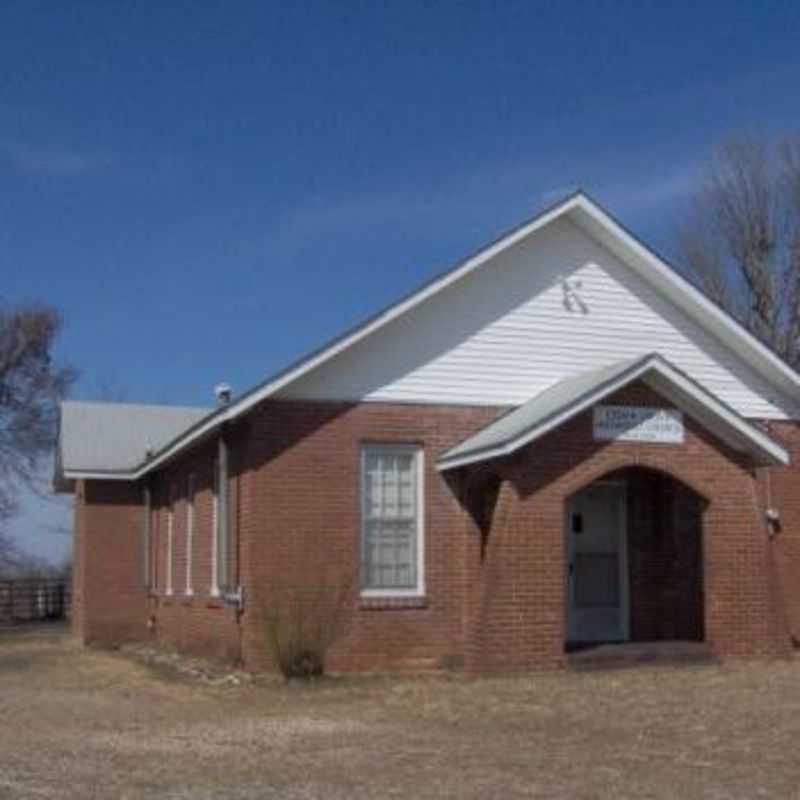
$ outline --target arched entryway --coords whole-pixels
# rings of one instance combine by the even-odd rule
[[[572,494],[565,502],[565,550],[567,558],[566,650],[613,642],[704,641],[703,558],[703,516],[707,503],[700,494],[672,476],[649,468],[629,467],[605,475]]]

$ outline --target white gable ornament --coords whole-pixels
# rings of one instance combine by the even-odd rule
[[[682,412],[674,409],[612,405],[598,405],[593,408],[593,435],[595,440],[608,441],[631,441],[667,444],[682,444],[684,440],[684,425]]]

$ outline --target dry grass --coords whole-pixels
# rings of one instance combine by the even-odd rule
[[[456,797],[461,798],[800,798],[800,662],[740,663],[721,666],[636,669],[603,673],[553,674],[478,680],[442,677],[330,679],[308,686],[287,686],[268,681],[219,686],[188,678],[171,679],[126,655],[79,650],[59,633],[38,633],[0,638],[0,798],[390,798]]]

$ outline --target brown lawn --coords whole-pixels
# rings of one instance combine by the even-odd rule
[[[0,635],[0,798],[404,798],[743,798],[800,798],[800,661],[673,667],[647,667],[609,672],[536,674],[510,678],[475,679],[441,676],[408,678],[374,677],[326,680],[311,686],[288,686],[263,679],[245,685],[213,684],[161,668],[155,669],[129,654],[81,650],[58,629]]]

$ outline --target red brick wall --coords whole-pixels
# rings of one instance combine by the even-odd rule
[[[491,527],[486,557],[473,565],[473,584],[481,588],[473,600],[472,629],[467,652],[468,665],[476,670],[559,663],[563,660],[565,577],[563,518],[565,500],[597,478],[627,466],[644,466],[671,474],[708,500],[703,529],[706,640],[720,655],[762,655],[786,652],[788,639],[774,597],[770,568],[772,553],[748,460],[714,439],[690,419],[686,419],[686,441],[680,446],[620,442],[606,443],[592,441],[592,415],[589,411],[494,467],[503,479]],[[609,399],[607,403],[665,406],[665,401],[645,386],[631,386]]]
[[[796,579],[800,541],[800,493],[793,489],[798,468],[770,471],[773,503],[781,508],[785,530],[770,543],[763,522],[763,499],[758,495],[747,460],[720,444],[688,419],[684,446],[592,442],[590,414],[584,414],[516,455],[492,465],[441,475],[433,468],[437,455],[494,419],[502,409],[376,404],[359,405],[268,401],[231,429],[231,524],[245,596],[245,613],[210,596],[212,444],[198,449],[154,476],[153,547],[155,583],[142,617],[153,615],[155,640],[187,649],[244,661],[251,668],[272,667],[265,638],[264,608],[274,604],[277,583],[317,585],[321,574],[331,585],[350,583],[347,633],[330,652],[331,669],[354,670],[404,666],[465,666],[471,669],[503,669],[558,665],[563,661],[565,577],[563,543],[563,511],[566,498],[603,473],[641,464],[674,475],[709,500],[704,522],[706,636],[720,654],[743,655],[777,653],[786,648],[788,620],[800,620],[800,590]],[[366,442],[419,443],[425,453],[425,598],[421,601],[380,602],[360,600],[357,588],[359,555],[359,451]],[[95,604],[114,610],[115,582],[130,583],[133,555],[125,556],[101,579],[102,557],[88,544],[113,516],[130,535],[125,546],[141,556],[141,512],[131,506],[103,503],[102,492],[76,508],[76,588],[77,599],[76,620],[83,620]],[[193,561],[194,596],[185,596],[185,484],[190,470],[197,475]],[[173,538],[173,597],[164,597],[166,486],[177,486]],[[609,402],[666,405],[662,399],[643,387],[632,387]],[[780,425],[773,431],[800,449],[798,426]],[[131,615],[127,607],[119,609],[122,620]],[[118,556],[106,551],[105,562]]]
[[[86,625],[85,612],[87,599],[85,595],[85,564],[87,557],[85,545],[86,536],[85,529],[86,524],[84,514],[85,508],[84,481],[75,481],[73,506],[72,573],[72,585],[70,618],[73,633],[84,642]]]
[[[218,596],[212,595],[213,486],[213,464],[216,453],[215,444],[202,447],[159,473],[152,480],[153,492],[151,555],[154,566],[153,579],[147,602],[148,614],[151,626],[150,635],[154,640],[190,653],[202,654],[237,662],[241,660],[241,634],[237,609]],[[189,475],[194,475],[194,518],[191,566],[191,594],[187,593],[187,517]],[[232,542],[237,542],[239,480],[234,474],[229,485],[230,507],[228,516]],[[173,515],[172,554],[173,561],[172,594],[167,593],[168,524],[170,501]]]
[[[466,594],[464,513],[456,497],[434,467],[435,456],[497,416],[498,409],[371,404],[356,405],[284,402],[268,402],[250,419],[242,438],[247,451],[242,499],[242,557],[247,600],[244,622],[244,650],[247,663],[261,667],[270,665],[265,643],[263,609],[276,601],[271,595],[274,580],[315,583],[322,573],[329,584],[351,583],[351,614],[348,634],[333,648],[329,662],[333,669],[370,669],[391,666],[419,667],[458,662],[463,652],[463,598]],[[418,443],[424,450],[426,507],[425,512],[425,576],[427,591],[423,601],[360,601],[357,570],[360,550],[359,474],[362,443]]]
[[[784,624],[789,631],[796,645],[800,645],[800,422],[771,422],[763,426],[771,436],[789,450],[792,456],[792,463],[789,467],[760,470],[760,498],[764,507],[775,507],[780,513],[780,525],[769,551],[769,565],[776,606],[782,611]]]
[[[73,630],[86,644],[115,645],[127,640],[143,638],[146,630],[142,528],[141,488],[133,484],[111,481],[92,481],[78,484],[75,505],[75,537],[74,542],[75,566],[73,578]]]

